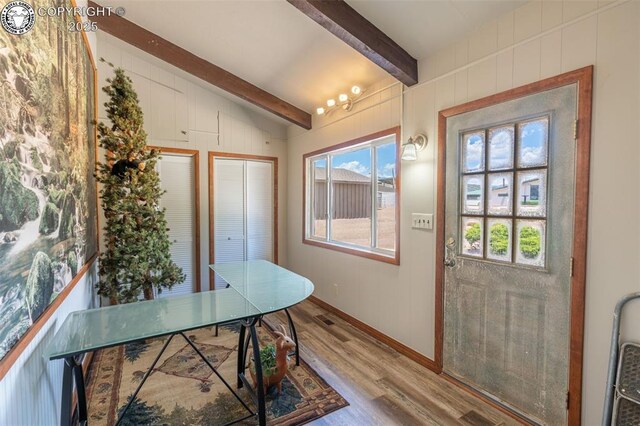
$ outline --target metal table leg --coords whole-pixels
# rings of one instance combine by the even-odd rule
[[[76,388],[78,409],[78,417],[80,425],[85,425],[88,420],[88,414],[86,396],[85,385],[82,364],[81,362],[77,362],[74,358],[74,364],[73,368],[74,372]]]
[[[251,336],[252,335],[248,334],[245,339],[244,343],[243,352],[243,368],[242,372],[244,373],[247,363],[248,350],[249,344],[251,340]]]
[[[296,346],[295,348],[296,366],[299,366],[300,364],[299,347],[297,333],[291,316],[287,308],[284,309],[284,310],[288,320],[288,323],[292,337]]]
[[[60,425],[64,426],[72,424],[73,416],[72,395],[73,397],[73,383],[75,380],[75,386],[77,395],[78,421],[81,426],[87,423],[87,408],[85,386],[81,362],[78,362],[74,356],[65,358],[64,363],[63,378],[62,395]]]
[[[62,398],[60,418],[60,426],[70,426],[72,418],[72,411],[73,371],[73,365],[75,362],[72,356],[64,360],[63,380],[62,389]]]
[[[243,387],[243,383],[240,376],[242,374],[244,374],[244,368],[245,356],[246,350],[244,345],[245,335],[245,328],[244,324],[242,324],[239,331],[238,353],[237,364],[237,388],[239,389]]]
[[[260,351],[257,333],[255,327],[256,322],[254,319],[249,326],[253,351],[256,379],[256,391],[258,403],[258,420],[260,426],[266,426],[266,410],[265,391],[263,381],[263,375],[260,357]]]
[[[258,408],[258,420],[260,426],[266,426],[266,398],[263,380],[261,360],[260,359],[260,351],[256,329],[256,325],[259,321],[259,317],[255,317],[241,322],[241,330],[239,339],[238,360],[238,373],[239,387],[245,386],[249,394]],[[248,381],[245,374],[246,357],[248,353],[248,344],[251,340],[253,351],[253,356],[256,379],[256,389],[254,390],[252,385]],[[245,337],[243,329],[249,328],[249,335]]]

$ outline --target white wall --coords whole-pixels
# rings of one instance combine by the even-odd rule
[[[279,264],[286,264],[287,257],[286,244],[286,219],[287,171],[286,126],[247,109],[215,92],[210,85],[156,58],[105,33],[98,32],[98,58],[103,58],[114,65],[123,67],[132,80],[144,114],[145,129],[149,135],[148,145],[198,150],[200,165],[200,228],[201,246],[200,251],[201,287],[203,291],[208,290],[209,280],[209,235],[208,152],[213,151],[278,157],[278,198],[280,208],[278,212]],[[104,62],[99,62],[99,88],[107,85],[105,79],[113,74],[112,68]],[[100,90],[98,119],[105,120],[106,116],[103,105],[107,100],[106,95]],[[187,135],[180,133],[183,127]],[[177,125],[169,124],[173,119]]]
[[[59,423],[62,388],[63,360],[50,361],[46,359],[44,352],[53,339],[56,333],[68,315],[73,312],[96,306],[93,288],[97,281],[97,260],[92,265],[58,308],[46,322],[0,382],[0,425],[17,426],[53,425]]]
[[[384,102],[362,113],[358,108],[347,118],[333,124],[306,132],[291,128],[289,134],[289,266],[294,270],[307,274],[316,285],[317,296],[428,356],[433,358],[435,232],[410,231],[408,218],[411,212],[435,212],[435,148],[437,137],[437,112],[445,108],[588,65],[595,65],[591,177],[589,213],[583,421],[587,425],[598,424],[602,409],[612,311],[616,301],[624,294],[640,290],[640,205],[638,196],[640,183],[638,134],[640,130],[640,2],[636,1],[533,1],[491,22],[466,38],[419,62],[421,83],[406,90],[402,122],[404,139],[418,130],[425,132],[431,142],[416,162],[402,162],[402,198],[401,267],[394,267],[301,244],[302,189],[300,180],[303,153],[387,127],[396,117]],[[626,320],[625,338],[640,340],[636,314]],[[337,296],[332,287],[335,282],[339,284]],[[629,309],[640,310],[638,303]]]
[[[315,295],[325,301],[376,328],[424,354],[430,355],[433,338],[433,327],[429,327],[433,317],[429,280],[433,281],[433,249],[429,243],[431,233],[412,230],[406,226],[410,220],[410,212],[415,210],[416,191],[428,187],[433,174],[427,170],[420,170],[418,176],[415,170],[402,164],[402,188],[401,265],[397,266],[318,247],[302,244],[302,212],[303,194],[302,181],[303,165],[302,154],[361,136],[399,125],[401,114],[401,84],[395,84],[355,105],[352,114],[344,115],[341,110],[326,117],[314,117],[313,130],[306,131],[290,126],[288,139],[289,177],[288,208],[289,213],[288,228],[289,268],[310,278],[316,286]],[[369,88],[365,96],[394,83],[391,78]],[[413,186],[408,182],[412,179],[419,179],[423,186]]]
[[[71,312],[88,308],[94,305],[93,289],[97,279],[97,263],[95,261],[53,314],[43,325],[6,374],[0,381],[0,425],[25,426],[58,424],[60,416],[63,364],[62,360],[51,362],[44,358],[44,352],[64,320]],[[96,41],[95,34],[87,33],[91,52],[96,52]],[[86,0],[77,0],[78,7],[86,5]]]

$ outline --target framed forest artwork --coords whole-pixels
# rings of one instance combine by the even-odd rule
[[[43,321],[67,294],[94,259],[97,252],[97,194],[94,174],[96,155],[95,115],[96,83],[95,66],[84,33],[69,31],[75,18],[66,16],[44,17],[35,15],[35,26],[22,35],[14,35],[0,28],[0,362],[28,332],[30,337],[36,332],[39,320]],[[59,6],[74,7],[68,0],[31,0],[32,8]]]

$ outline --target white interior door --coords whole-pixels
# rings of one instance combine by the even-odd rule
[[[160,206],[165,209],[165,215],[169,229],[169,239],[172,243],[170,251],[173,260],[183,271],[186,276],[185,282],[175,285],[171,290],[163,290],[157,297],[163,297],[191,293],[195,291],[196,285],[196,249],[195,196],[195,165],[193,156],[177,155],[163,153],[157,164],[157,169],[160,175],[160,186],[165,192],[160,201]]]
[[[214,228],[214,262],[219,263],[258,259],[274,261],[274,195],[273,162],[238,159],[216,158],[214,162],[213,196]],[[214,284],[216,288],[224,284],[216,276]]]

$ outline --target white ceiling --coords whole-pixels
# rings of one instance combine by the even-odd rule
[[[387,76],[384,71],[283,0],[234,0],[187,1],[173,0],[98,0],[102,5],[121,6],[126,9],[125,18],[143,27],[308,112],[312,112],[328,98],[346,90],[355,83],[365,87]],[[411,1],[383,0],[346,0],[349,4],[393,39],[416,58],[424,58],[476,28],[488,19],[498,16],[524,2],[524,0],[436,0]]]
[[[526,2],[526,0],[346,0],[348,4],[371,22],[417,59],[423,59],[452,43],[460,39],[477,28]]]

